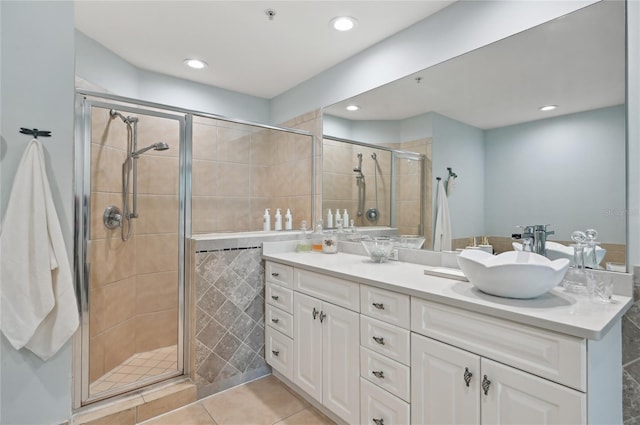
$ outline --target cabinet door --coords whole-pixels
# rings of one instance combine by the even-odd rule
[[[351,424],[358,424],[360,411],[359,405],[360,399],[359,391],[360,387],[359,380],[359,314],[325,302],[323,306],[323,368],[324,385],[323,394],[323,404],[342,419]]]
[[[411,349],[411,424],[480,424],[480,357],[476,355],[416,334],[412,334]],[[465,376],[469,382],[468,386]]]
[[[294,363],[293,382],[318,401],[322,403],[322,326],[319,316],[322,306],[322,302],[314,298],[295,292],[294,297]]]
[[[486,395],[482,391],[482,422],[486,424],[534,424],[539,425],[558,424],[581,424],[586,423],[586,399],[585,394],[510,367],[483,358],[481,362],[483,380],[485,375],[490,382]]]

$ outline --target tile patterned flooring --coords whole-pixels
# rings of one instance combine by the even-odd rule
[[[173,345],[146,352],[139,353],[135,354],[116,367],[111,370],[90,385],[90,394],[94,394],[124,385],[168,372],[177,370],[177,346]]]
[[[291,391],[275,377],[270,375],[259,379],[211,396],[184,407],[141,423],[145,425],[331,425],[335,423]]]

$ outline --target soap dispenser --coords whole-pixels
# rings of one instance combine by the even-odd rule
[[[333,227],[333,215],[330,208],[327,211],[327,217],[326,228],[328,229]]]
[[[289,208],[288,207],[285,216],[285,230],[292,230],[292,216]]]
[[[270,214],[270,210],[268,207],[265,211],[263,218],[263,230],[266,231],[270,231],[271,229]]]
[[[277,208],[275,216],[275,221],[274,230],[279,231],[283,230],[282,229],[282,217],[281,212],[279,208]]]

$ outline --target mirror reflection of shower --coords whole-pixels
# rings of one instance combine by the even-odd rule
[[[365,216],[368,221],[372,223],[377,223],[380,215],[378,205],[378,180],[377,178],[379,165],[375,151],[371,156],[375,164],[374,169],[374,184],[375,206],[367,210]]]
[[[356,183],[358,191],[358,198],[357,217],[361,217],[363,215],[365,200],[366,186],[365,177],[362,171],[362,161],[363,155],[361,152],[357,154],[358,162],[358,166],[352,170],[357,173],[356,178]]]
[[[111,206],[106,209],[104,216],[104,221],[107,228],[113,229],[119,225],[121,229],[121,237],[123,241],[127,241],[131,233],[131,219],[138,218],[137,203],[137,161],[139,156],[150,150],[162,151],[169,149],[169,145],[164,142],[158,142],[144,148],[138,149],[137,144],[137,131],[138,117],[130,116],[126,116],[111,108],[110,113],[111,119],[120,118],[127,126],[127,133],[128,137],[127,144],[127,156],[122,166],[122,202],[123,206],[121,212],[117,207]],[[130,206],[129,195],[132,188],[132,204]],[[131,182],[133,186],[131,189]]]

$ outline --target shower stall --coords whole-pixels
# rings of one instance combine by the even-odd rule
[[[212,234],[261,230],[263,209],[290,208],[297,229],[301,220],[311,222],[313,207],[313,136],[307,131],[278,128],[104,94],[81,91],[76,94],[75,199],[75,271],[82,324],[74,342],[74,406],[78,408],[174,379],[192,378],[199,393],[216,391],[269,371],[264,359],[264,274],[259,246],[194,252],[188,242],[193,234]]]

